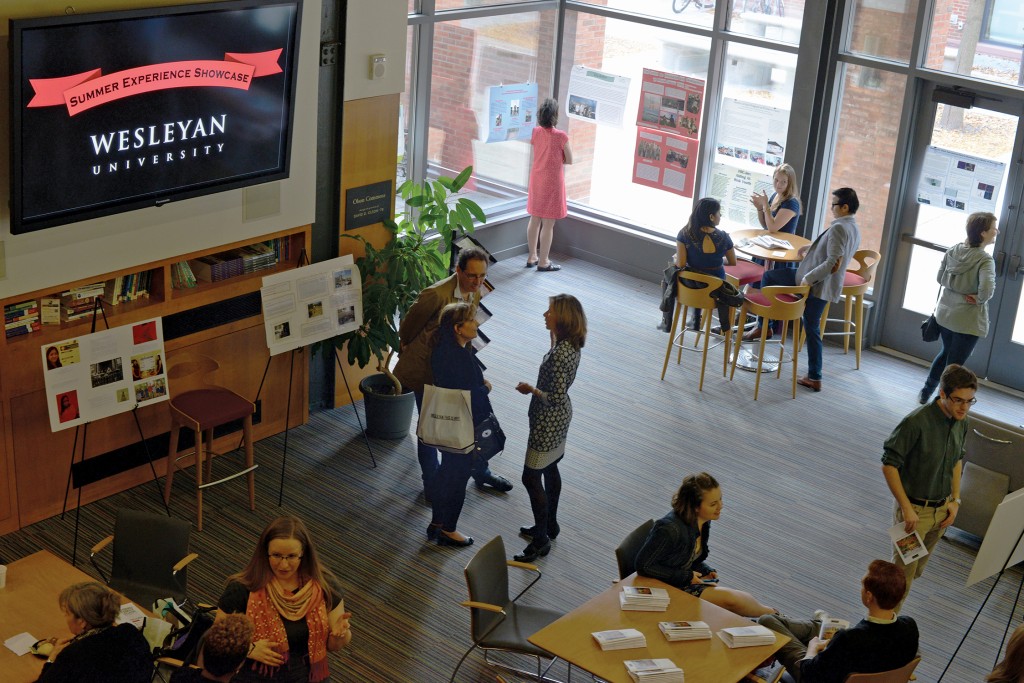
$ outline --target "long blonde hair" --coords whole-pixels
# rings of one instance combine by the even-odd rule
[[[791,198],[795,198],[801,210],[803,209],[799,198],[799,191],[797,181],[797,177],[795,169],[789,163],[783,163],[774,170],[773,175],[781,173],[786,176],[788,182],[785,192],[781,194],[777,193],[771,207],[772,211],[777,211],[783,202]]]

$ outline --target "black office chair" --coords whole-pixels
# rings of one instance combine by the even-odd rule
[[[90,552],[90,561],[111,588],[123,594],[148,610],[157,599],[171,597],[179,604],[184,603],[187,597],[187,565],[197,558],[198,554],[189,552],[191,523],[161,515],[126,509],[118,510],[114,533],[96,544]],[[109,579],[96,561],[96,554],[113,544]]]
[[[635,560],[637,555],[647,538],[653,525],[653,520],[649,519],[631,532],[620,544],[615,550],[615,554],[618,566],[620,580],[628,577],[636,571]]]
[[[529,642],[528,637],[563,616],[558,611],[518,604],[518,599],[540,579],[541,574],[536,565],[507,560],[503,539],[499,535],[481,547],[464,569],[470,600],[460,603],[471,610],[471,632],[473,644],[459,662],[452,674],[452,682],[464,660],[476,648],[483,649],[486,664],[533,678],[539,681],[556,681],[546,675],[557,659],[553,655]],[[532,656],[538,663],[535,671],[517,668],[491,659],[488,652],[492,650],[503,651]],[[508,566],[513,566],[537,573],[534,579],[514,598],[509,599],[508,582]],[[543,667],[543,659],[552,660]]]

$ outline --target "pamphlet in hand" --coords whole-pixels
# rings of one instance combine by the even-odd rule
[[[838,631],[843,630],[849,627],[850,623],[846,620],[830,617],[826,615],[822,619],[821,627],[818,635],[819,639],[826,641],[830,640]]]
[[[904,564],[907,564],[927,555],[928,551],[925,547],[919,534],[916,530],[908,533],[904,529],[904,523],[900,522],[890,527],[889,534],[896,549]]]

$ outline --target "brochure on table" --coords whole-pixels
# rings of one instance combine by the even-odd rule
[[[720,199],[722,207],[722,217],[724,221],[745,226],[758,226],[757,210],[750,200],[751,195],[765,193],[770,196],[773,191],[771,176],[765,173],[755,172],[739,168],[731,164],[716,163],[712,164],[712,171],[709,195]]]
[[[132,410],[137,407],[168,399],[165,369],[165,357],[161,318],[154,319],[75,337],[40,347],[51,430],[55,432]]]
[[[263,277],[261,293],[267,345],[271,356],[356,330],[363,323],[361,277],[350,254],[333,259]]]
[[[965,214],[983,211],[997,213],[996,201],[1000,194],[999,190],[1006,172],[1006,167],[1003,163],[929,145],[926,151],[917,193],[917,202],[930,205]]]
[[[576,64],[571,70],[566,104],[566,113],[569,118],[618,127],[622,126],[630,82],[629,78],[592,69]]]
[[[536,83],[522,83],[519,84],[490,86],[489,91],[489,106],[487,143],[509,140],[530,140],[536,123],[538,100],[538,87]]]

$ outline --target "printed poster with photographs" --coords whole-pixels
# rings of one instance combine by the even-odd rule
[[[267,344],[271,356],[356,330],[362,323],[362,295],[360,274],[351,254],[263,277],[261,295]]]
[[[917,203],[930,205],[965,214],[983,211],[997,213],[996,201],[1007,169],[1004,163],[952,151],[930,145],[926,151],[917,194]]]
[[[571,69],[566,104],[566,113],[569,118],[595,123],[621,127],[623,122],[630,82],[630,78],[588,68],[581,65],[575,65]]]
[[[640,100],[636,126],[656,129],[695,139],[699,137],[700,124],[703,106],[705,81],[645,68],[642,75]]]
[[[489,91],[489,106],[487,143],[509,140],[530,140],[536,123],[538,101],[538,87],[536,83],[523,83],[519,84],[490,86]]]
[[[740,167],[775,167],[781,165],[784,160],[789,121],[789,111],[761,103],[745,101],[734,98],[723,98],[717,137],[717,161],[726,161],[725,157]]]
[[[774,192],[771,175],[757,171],[750,171],[730,165],[716,162],[712,165],[711,183],[708,195],[720,199],[722,218],[727,221],[741,225],[758,226],[757,208],[750,202],[751,195],[765,193],[770,196]]]
[[[136,407],[165,400],[168,395],[161,319],[150,320],[98,332],[41,346],[41,353],[51,430],[55,432],[132,410]]]
[[[693,197],[698,140],[652,129],[638,128],[634,158],[632,182],[681,195],[685,197]]]

